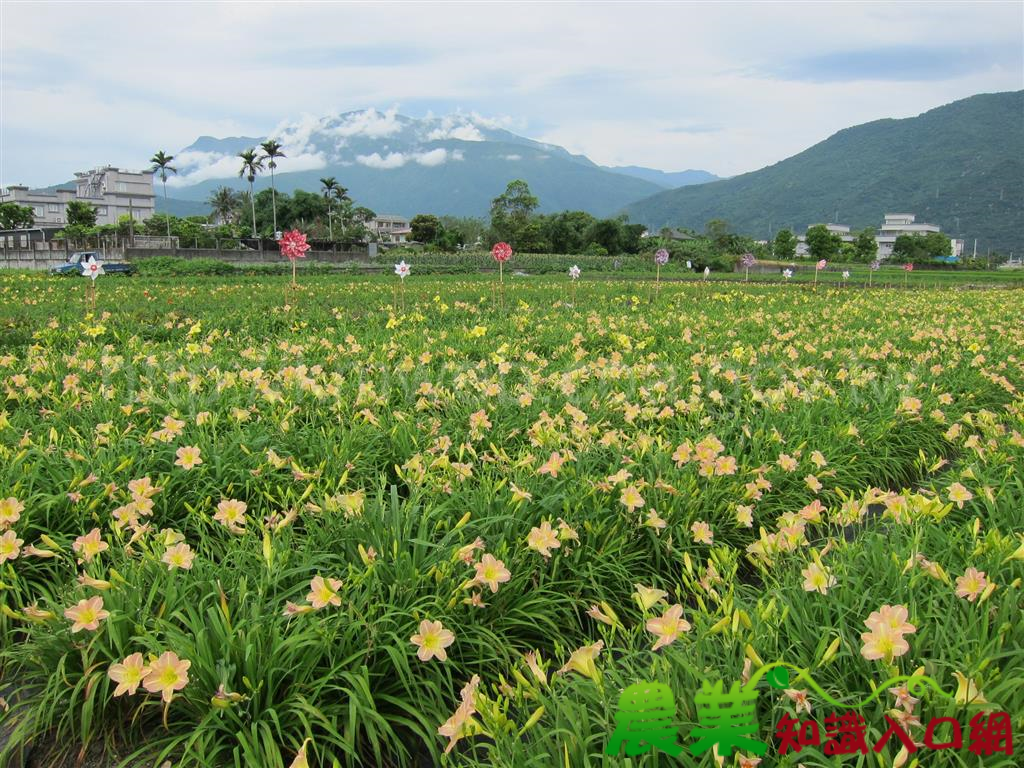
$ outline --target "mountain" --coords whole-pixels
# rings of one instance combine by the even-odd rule
[[[688,170],[676,172],[669,172],[638,166],[602,166],[607,170],[617,173],[647,180],[667,189],[706,183],[712,181],[720,180],[720,177],[703,170]]]
[[[602,217],[617,213],[627,204],[653,194],[670,185],[678,174],[664,174],[671,182],[653,180],[600,167],[581,155],[574,155],[563,148],[516,135],[494,122],[475,115],[462,114],[414,119],[389,111],[366,110],[318,118],[306,118],[280,126],[272,136],[284,146],[285,157],[277,161],[275,184],[278,191],[320,190],[320,177],[334,176],[357,202],[379,212],[410,216],[420,213],[485,216],[492,201],[512,179],[524,179],[540,201],[540,211],[583,210]],[[168,179],[168,194],[179,200],[205,201],[212,189],[222,185],[245,190],[249,185],[238,177],[238,152],[266,140],[260,137],[202,138],[174,154],[178,175]],[[257,189],[270,187],[268,171],[258,176]]]
[[[857,229],[881,224],[884,213],[915,213],[917,221],[937,224],[949,235],[965,238],[969,250],[977,237],[979,251],[1024,252],[1024,91],[975,95],[906,119],[884,119],[845,129],[792,157],[765,168],[725,180],[661,192],[624,208],[630,219],[656,230],[668,225],[702,230],[710,219],[726,219],[732,230],[763,239],[785,227],[801,233],[814,223],[843,223]]]
[[[211,211],[210,205],[204,200],[185,200],[169,196],[166,200],[158,191],[155,200],[155,209],[157,213],[168,213],[177,217],[200,216],[208,216]]]

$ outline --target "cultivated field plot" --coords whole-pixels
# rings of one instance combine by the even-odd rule
[[[868,754],[828,754],[826,718],[839,710],[802,678],[783,691],[759,682],[754,737],[768,744],[764,765],[879,765],[1018,765],[1024,745],[1024,473],[1024,294],[1017,290],[872,290],[771,286],[581,282],[574,294],[563,277],[507,280],[503,295],[492,278],[409,278],[403,293],[394,278],[306,278],[291,292],[283,278],[100,280],[94,316],[82,281],[0,276],[0,695],[1,765],[23,753],[35,765],[61,765],[55,750],[107,764],[195,766],[480,766],[717,765],[713,751],[692,754],[702,682],[743,683],[777,660],[807,672],[828,696],[859,708]],[[623,688],[645,680],[668,685],[676,707],[670,736],[684,752],[607,757]],[[951,717],[963,726],[962,748],[908,750],[895,735],[873,752],[890,727],[888,717],[921,745],[932,717]],[[1009,712],[1017,752],[975,753],[971,725]],[[819,722],[821,741],[781,756],[775,726],[786,717]],[[940,691],[883,683],[917,671],[932,678]],[[724,764],[753,766],[755,752],[740,748]],[[948,723],[927,742],[950,741]]]

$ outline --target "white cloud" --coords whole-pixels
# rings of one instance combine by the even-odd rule
[[[371,168],[382,169],[392,169],[401,167],[412,161],[423,166],[432,167],[440,165],[450,160],[464,160],[461,150],[449,151],[441,147],[427,151],[410,153],[391,152],[383,156],[379,153],[375,152],[369,155],[360,155],[356,156],[356,162]]]
[[[478,127],[461,114],[442,116],[439,126],[427,134],[426,140],[431,141],[453,139],[476,142],[485,140],[485,136],[481,132]]]
[[[202,164],[196,165],[194,170],[188,171],[183,163],[177,175],[169,176],[167,182],[168,187],[181,187],[188,186],[211,179],[222,179],[237,176],[241,161],[236,157],[210,153],[190,152],[177,154],[174,162],[178,162],[178,158],[185,155],[204,155],[208,156]]]
[[[513,161],[518,161],[522,159],[522,156],[518,154],[508,154],[502,156],[504,160]]]
[[[361,164],[371,168],[384,169],[392,169],[401,167],[407,163],[409,159],[403,153],[397,152],[393,152],[382,157],[379,153],[375,152],[369,155],[358,155],[355,160]]]
[[[398,119],[397,107],[393,107],[382,113],[374,109],[369,109],[346,116],[339,124],[327,130],[327,132],[340,137],[362,136],[369,138],[381,138],[389,136],[401,131],[402,126]]]
[[[196,169],[209,166],[226,157],[224,153],[193,150],[188,150],[175,153],[172,165],[178,169],[179,174],[189,173]]]
[[[438,148],[433,150],[421,153],[415,156],[415,162],[421,165],[431,167],[443,164],[448,160],[448,152],[443,148]]]
[[[241,166],[240,161],[235,155],[190,150],[176,154],[174,162],[179,169],[179,174],[168,177],[167,187],[184,187],[193,185],[206,180],[235,178]],[[319,152],[291,154],[276,160],[275,172],[280,173],[319,169],[327,166],[326,158]]]

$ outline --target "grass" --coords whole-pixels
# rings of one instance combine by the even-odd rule
[[[423,277],[302,275],[297,290],[276,276],[147,277],[99,283],[96,315],[91,315],[82,282],[10,273],[0,277],[0,503],[0,527],[14,548],[0,546],[0,670],[8,702],[0,764],[48,742],[74,756],[101,748],[133,765],[290,767],[305,743],[310,766],[715,765],[713,755],[606,757],[621,690],[641,680],[663,681],[674,692],[680,745],[697,723],[694,696],[704,679],[730,681],[777,659],[805,668],[833,698],[854,703],[891,676],[922,669],[950,694],[969,678],[991,705],[922,694],[910,732],[920,742],[929,718],[1002,710],[1024,727],[1024,627],[1021,623],[1024,385],[1022,294],[1015,290],[853,290],[837,286],[702,284],[611,279],[570,284],[565,277],[510,278],[500,291],[493,277]],[[111,668],[138,652],[147,665],[168,650],[190,663],[187,682],[168,701],[145,689],[115,697]],[[878,661],[864,657],[865,620],[884,605],[907,607],[906,651]],[[783,714],[796,715],[793,699],[762,684],[756,713],[765,742]],[[421,660],[411,639],[427,619],[455,634],[445,659]],[[690,627],[657,652],[648,623],[677,603]],[[1011,755],[980,758],[968,751],[921,752],[929,766],[1014,765]],[[452,750],[437,729],[458,711],[461,690],[476,675],[471,715]],[[94,628],[73,632],[64,610],[97,596],[109,614]],[[873,745],[896,700],[888,692],[860,709]],[[315,576],[339,580],[336,601],[315,609],[308,596]],[[489,555],[501,562],[507,581],[473,582]],[[245,503],[244,525],[228,526],[220,509],[226,499]],[[821,594],[804,586],[813,565],[836,581]],[[833,764],[820,746],[795,756],[806,766]],[[88,556],[79,538],[95,529],[107,548]],[[812,715],[821,726],[832,707],[811,691]],[[637,584],[666,593],[649,606],[637,603]],[[593,668],[570,660],[600,641]],[[187,568],[167,564],[184,543],[193,557]],[[771,748],[761,765],[796,765]],[[202,464],[182,460],[184,447],[199,448]],[[898,757],[891,744],[878,757],[886,767]],[[984,584],[967,584],[970,568],[984,572]],[[535,546],[549,524],[555,544]]]

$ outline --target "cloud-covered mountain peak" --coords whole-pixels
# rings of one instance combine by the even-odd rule
[[[179,173],[168,182],[170,186],[187,187],[206,180],[236,176],[239,168],[238,152],[272,138],[282,145],[285,156],[276,160],[276,173],[284,173],[356,165],[385,170],[416,164],[430,167],[465,160],[463,143],[497,142],[568,154],[565,150],[516,135],[508,130],[512,120],[505,118],[489,118],[476,113],[456,112],[448,115],[413,118],[399,114],[395,107],[384,111],[373,108],[321,116],[306,115],[280,122],[266,137],[238,137],[220,139],[204,136],[178,153],[175,158]]]

